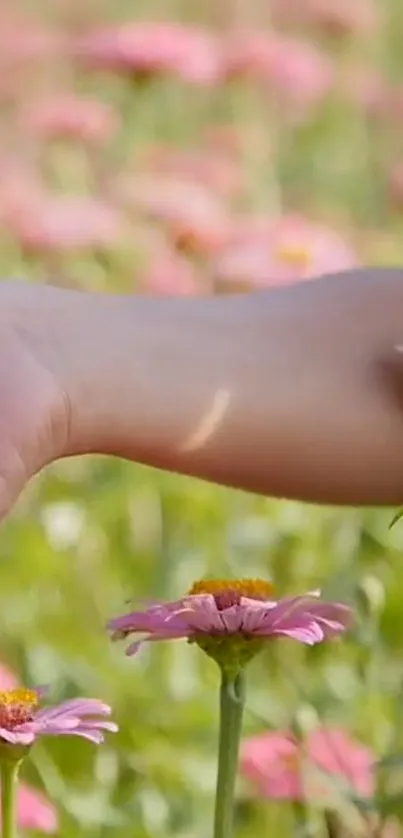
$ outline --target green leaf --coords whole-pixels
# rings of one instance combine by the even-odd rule
[[[395,515],[389,525],[389,530],[391,530],[403,517],[403,508],[401,508]]]

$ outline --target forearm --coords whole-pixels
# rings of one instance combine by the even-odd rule
[[[70,437],[66,454],[95,453],[113,454],[163,468],[262,493],[333,503],[397,503],[403,500],[403,416],[398,402],[387,388],[379,362],[403,337],[403,272],[372,272],[329,278],[291,288],[238,297],[170,300],[73,295],[64,310],[63,325],[58,326],[60,347],[77,360],[66,360],[66,384],[72,403]]]

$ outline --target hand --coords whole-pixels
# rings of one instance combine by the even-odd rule
[[[51,309],[48,304],[53,289],[13,281],[0,284],[0,520],[11,509],[27,481],[46,464],[62,455],[67,439],[69,423],[69,401],[58,373],[57,351],[54,345],[47,345],[48,326],[47,322]]]

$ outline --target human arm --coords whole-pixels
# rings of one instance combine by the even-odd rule
[[[19,286],[13,329],[25,348],[50,375],[59,393],[58,442],[44,460],[84,453],[111,454],[166,469],[265,494],[316,502],[354,504],[395,504],[403,501],[403,415],[399,397],[399,376],[403,384],[403,361],[393,348],[403,341],[403,270],[371,269],[341,274],[285,288],[247,295],[183,299],[108,296],[45,288]]]

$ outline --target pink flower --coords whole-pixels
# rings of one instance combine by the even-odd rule
[[[220,58],[217,41],[209,32],[193,27],[172,23],[151,23],[133,22],[96,30],[78,39],[76,45],[76,53],[89,67],[133,74],[143,77],[147,77],[157,74],[173,74],[185,81],[197,84],[213,84],[217,79],[220,68]]]
[[[65,195],[51,195],[39,191],[27,196],[26,201],[21,195],[21,202],[15,205],[7,215],[7,225],[10,232],[25,250],[32,253],[39,253],[55,251],[63,252],[73,250],[107,249],[121,243],[127,229],[124,219],[112,206],[94,198]]]
[[[261,580],[206,580],[195,584],[188,595],[175,602],[153,604],[144,610],[131,613],[111,620],[108,627],[113,632],[112,639],[117,640],[132,634],[146,634],[145,639],[133,643],[127,650],[128,655],[136,654],[143,642],[170,639],[187,638],[206,648],[205,638],[215,641],[237,635],[248,643],[271,638],[288,637],[308,645],[313,645],[342,633],[351,622],[351,611],[347,606],[337,603],[329,603],[322,601],[317,593],[277,600],[272,598],[272,585]]]
[[[43,139],[53,139],[58,138],[77,139],[89,144],[103,144],[109,142],[118,130],[118,123],[116,115],[112,108],[101,102],[94,99],[80,97],[73,94],[57,94],[30,104],[24,111],[21,118],[22,128]]]
[[[234,157],[217,149],[207,147],[191,149],[182,149],[166,146],[159,146],[148,151],[146,162],[154,171],[161,175],[195,182],[200,185],[226,197],[240,192],[242,184],[242,178],[240,161],[234,159]]]
[[[370,116],[380,117],[384,117],[390,109],[391,99],[392,99],[389,87],[384,77],[378,72],[372,68],[362,67],[357,66],[353,67],[346,67],[346,72],[341,75],[340,84],[341,91],[347,100],[352,102]]]
[[[19,785],[17,808],[17,816],[18,826],[22,829],[35,829],[48,834],[56,832],[58,827],[58,816],[56,808],[47,799],[41,792],[23,783]],[[18,688],[18,679],[12,670],[4,664],[0,662],[0,695],[6,691],[10,692]]]
[[[340,0],[336,3],[331,0],[285,0],[272,0],[272,9],[274,18],[276,22],[296,24],[305,24],[317,26],[327,34],[335,36],[344,36],[348,35],[363,36],[371,34],[375,31],[378,23],[377,11],[371,0]]]
[[[315,730],[309,735],[304,743],[298,742],[291,733],[269,732],[245,740],[241,754],[241,772],[254,783],[262,796],[275,799],[294,800],[314,799],[318,802],[328,803],[337,791],[347,788],[364,799],[373,795],[375,788],[375,777],[374,772],[375,756],[368,748],[352,739],[343,729],[322,727]]]
[[[140,286],[147,294],[162,296],[194,296],[201,293],[202,287],[195,269],[190,261],[167,246],[158,250],[151,258],[148,268],[140,282]]]
[[[317,49],[302,40],[280,35],[266,35],[259,32],[245,32],[229,40],[226,59],[224,63],[224,73],[227,77],[248,76],[266,83],[272,91],[294,105],[312,106],[321,101],[331,88],[334,78],[333,66],[329,58]]]
[[[117,196],[127,208],[134,210],[146,217],[163,224],[177,247],[186,251],[212,253],[226,240],[228,225],[227,216],[221,203],[208,188],[189,179],[165,176],[145,175],[120,178],[115,187]]]
[[[52,805],[42,793],[22,783],[19,786],[17,804],[17,820],[18,824],[21,829],[33,829],[48,834],[52,834],[58,831],[58,816],[56,808]]]
[[[235,224],[228,242],[217,256],[213,268],[214,274],[219,282],[236,286],[257,287],[291,284],[301,280],[332,272],[336,272],[350,268],[357,264],[356,256],[352,249],[338,233],[321,225],[313,224],[299,215],[289,215],[276,220],[272,220],[264,217],[251,219]]]
[[[40,709],[39,705],[43,690],[14,689],[0,691],[0,740],[17,745],[31,745],[39,736],[75,735],[99,744],[104,740],[103,731],[116,732],[118,728],[113,722],[106,721],[101,717],[110,715],[111,711],[110,707],[97,699],[76,698],[66,701],[59,705]]]
[[[57,57],[65,44],[65,38],[59,33],[44,26],[36,19],[21,13],[10,7],[6,9],[1,9],[0,16],[0,68],[10,68],[26,63],[30,64],[34,61]]]

